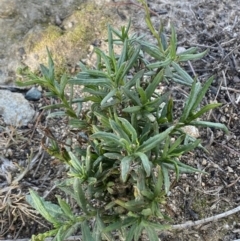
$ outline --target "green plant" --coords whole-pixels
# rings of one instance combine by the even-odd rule
[[[197,120],[206,112],[221,105],[212,103],[201,108],[201,102],[212,82],[213,78],[208,79],[203,85],[185,72],[180,66],[181,62],[200,58],[206,53],[196,53],[197,48],[191,48],[180,54],[176,53],[177,43],[176,34],[173,26],[170,41],[166,38],[162,26],[159,32],[155,30],[151,22],[147,6],[144,1],[140,1],[146,9],[146,21],[150,30],[157,40],[157,45],[145,41],[143,37],[129,34],[130,24],[119,31],[109,26],[108,31],[108,54],[96,47],[97,61],[96,68],[91,69],[80,62],[81,71],[76,77],[69,79],[64,76],[58,82],[55,78],[53,61],[49,52],[49,67],[41,66],[41,77],[30,74],[30,81],[18,84],[25,85],[36,83],[48,88],[51,95],[60,100],[60,104],[44,107],[63,110],[52,113],[51,117],[62,115],[68,115],[70,127],[84,131],[87,137],[83,147],[78,147],[62,155],[60,159],[69,166],[68,178],[57,186],[76,201],[80,209],[79,214],[75,214],[68,203],[58,196],[58,205],[43,200],[32,189],[27,199],[54,228],[50,231],[33,237],[33,240],[42,240],[49,236],[55,236],[54,240],[63,240],[80,228],[83,236],[83,240],[114,240],[113,230],[118,231],[119,239],[130,241],[139,239],[144,231],[152,241],[158,240],[157,230],[161,230],[171,228],[168,224],[170,220],[163,211],[166,203],[166,197],[171,187],[170,171],[174,171],[177,181],[181,172],[197,172],[201,171],[180,162],[179,157],[199,146],[201,141],[189,136],[181,128],[188,125],[220,128],[227,132],[226,127],[219,123],[215,123]],[[173,110],[174,101],[169,93],[158,93],[157,86],[164,81],[172,81],[191,86],[191,91],[179,118],[174,119]],[[66,85],[82,85],[84,95],[81,99],[66,98],[65,91]],[[54,141],[52,146],[48,149],[51,154],[60,153],[58,143]],[[91,102],[90,110],[83,111],[82,107],[84,102]],[[115,53],[114,45],[122,45],[122,50],[120,54]],[[151,62],[146,59],[145,52],[151,57]],[[75,110],[74,104],[79,105]]]

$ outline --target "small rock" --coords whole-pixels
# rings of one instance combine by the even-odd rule
[[[238,76],[234,76],[233,78],[233,82],[238,83],[240,82],[240,78]]]
[[[188,176],[184,173],[183,175],[182,173],[182,179],[186,179],[187,177]]]
[[[229,173],[233,173],[234,172],[232,168],[229,166],[228,165],[227,170]]]
[[[27,100],[36,101],[38,101],[42,96],[42,94],[37,88],[33,87],[26,93],[25,97]]]
[[[28,122],[29,122],[33,119],[35,112],[31,107],[29,103],[24,97],[22,94],[18,93],[14,93],[7,90],[0,90],[0,107],[1,113],[0,113],[3,118],[4,122],[7,124],[15,126],[26,126]]]
[[[185,126],[181,128],[184,132],[190,136],[195,137],[193,138],[198,138],[200,136],[199,131],[195,126],[187,125],[189,126]]]
[[[220,122],[225,123],[227,122],[225,114],[224,116],[223,114],[220,118]]]
[[[185,52],[186,50],[184,47],[180,46],[176,48],[178,49],[177,50],[176,53],[179,54]]]
[[[207,164],[207,160],[205,159],[203,159],[202,164],[204,166],[208,165]]]

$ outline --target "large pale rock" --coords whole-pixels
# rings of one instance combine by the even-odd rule
[[[28,101],[26,100],[22,94],[18,93],[13,93],[7,90],[0,90],[0,116],[2,116],[6,124],[16,126],[26,126],[28,122],[29,122],[33,119],[35,112],[31,107]]]
[[[47,64],[47,57],[46,46],[52,52],[57,72],[55,73],[60,74],[70,67],[74,67],[79,60],[87,57],[91,43],[97,40],[102,40],[106,39],[107,24],[122,19],[108,7],[110,0],[40,0],[0,0],[0,85],[13,85],[16,78],[16,71],[19,66],[27,66],[33,71],[38,70],[41,63]],[[119,22],[116,26],[122,26]]]

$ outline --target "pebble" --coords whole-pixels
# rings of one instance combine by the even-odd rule
[[[33,87],[26,93],[25,97],[27,100],[34,101],[38,101],[42,96],[42,94],[37,88]]]
[[[9,125],[18,126],[25,126],[33,119],[35,112],[32,108],[29,103],[24,97],[22,94],[18,93],[14,93],[7,90],[0,90],[0,108],[2,117],[5,123]]]
[[[188,176],[184,173],[183,175],[182,173],[182,179],[186,179],[187,177]]]
[[[229,166],[228,165],[227,170],[228,172],[233,173],[234,172],[232,168]]]
[[[207,164],[207,160],[205,159],[203,159],[202,164],[204,166],[208,165]]]
[[[220,119],[220,122],[225,123],[227,122],[226,117],[225,115],[222,115]]]

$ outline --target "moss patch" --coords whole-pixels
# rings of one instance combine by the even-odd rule
[[[53,56],[56,67],[56,72],[61,73],[67,70],[67,65],[74,65],[81,59],[86,57],[91,43],[96,39],[102,39],[107,37],[107,24],[113,21],[111,15],[107,15],[101,8],[93,3],[88,3],[86,4],[82,4],[80,9],[74,12],[68,18],[64,20],[63,25],[67,26],[72,23],[72,27],[67,27],[63,32],[59,27],[51,25],[47,26],[44,30],[37,34],[33,34],[29,36],[27,41],[28,45],[27,49],[28,61],[25,62],[32,70],[36,70],[36,67],[41,63],[46,64],[47,62],[46,46],[49,48]]]

